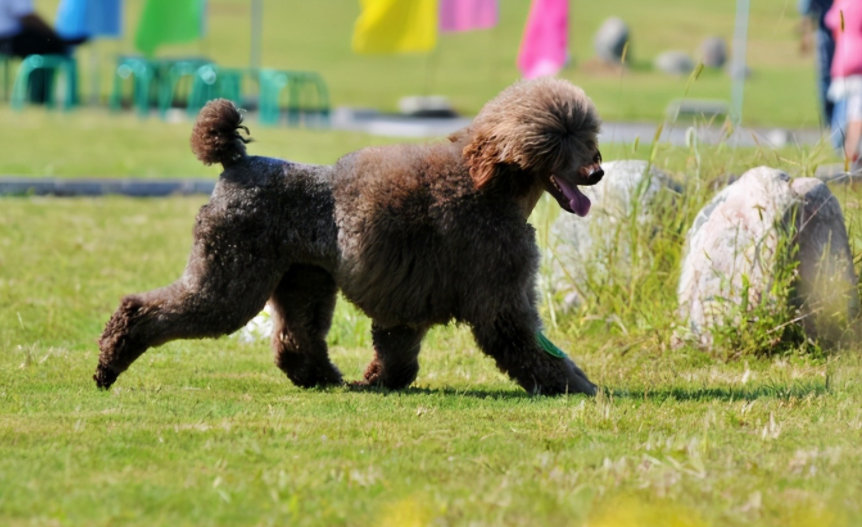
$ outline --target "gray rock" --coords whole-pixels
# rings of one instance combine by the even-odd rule
[[[679,189],[667,174],[652,166],[647,177],[645,161],[623,160],[603,163],[605,176],[599,185],[580,188],[593,201],[590,213],[584,218],[562,212],[551,228],[551,248],[553,252],[550,291],[566,298],[564,308],[579,305],[588,297],[596,297],[599,290],[610,282],[617,281],[627,283],[631,278],[632,256],[627,236],[631,234],[632,214],[636,215],[638,228],[651,229],[650,221],[658,198],[667,198],[667,204]],[[637,258],[651,258],[645,247],[636,246]]]
[[[664,52],[657,56],[654,62],[654,67],[662,72],[673,75],[686,75],[693,71],[695,64],[692,58],[685,52],[676,50],[673,50]]]
[[[839,203],[826,184],[815,178],[799,178],[792,182],[791,189],[801,202],[796,219],[799,247],[797,256],[799,277],[795,300],[803,315],[809,315],[801,321],[807,334],[829,344],[838,343],[847,329],[847,322],[859,315],[859,301],[856,276],[843,214]]]
[[[790,302],[799,308],[804,329],[809,336],[818,338],[827,346],[837,341],[848,327],[847,321],[856,316],[859,302],[848,239],[840,206],[825,184],[815,178],[802,178],[791,181],[787,174],[767,167],[758,167],[747,172],[717,195],[697,216],[687,238],[687,245],[677,292],[680,316],[687,321],[687,332],[677,334],[680,340],[692,340],[705,347],[711,347],[713,340],[712,329],[727,323],[739,324],[738,309],[745,299],[750,306],[769,300],[777,262],[782,260],[798,263],[795,293]],[[794,226],[798,252],[787,252],[794,244],[780,243]],[[747,291],[747,300],[741,296]]]
[[[597,32],[594,39],[594,45],[596,54],[601,61],[608,63],[617,64],[621,63],[622,55],[626,44],[630,38],[630,33],[627,24],[620,18],[616,17],[612,17],[605,20],[600,27]],[[626,53],[630,54],[631,48]]]
[[[713,36],[705,39],[701,44],[699,49],[701,60],[705,67],[718,68],[723,68],[727,60],[727,45],[725,40],[721,37]]]

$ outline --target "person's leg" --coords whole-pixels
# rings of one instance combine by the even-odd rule
[[[845,157],[852,162],[858,161],[859,151],[859,142],[862,137],[862,120],[850,120],[848,122],[845,141]]]
[[[851,163],[856,163],[859,157],[859,145],[862,138],[862,93],[852,85],[846,99],[846,108],[847,124],[845,141],[844,146],[845,152],[845,156]]]
[[[834,39],[829,32],[819,30],[815,34],[816,44],[818,87],[818,93],[821,109],[820,107],[824,127],[828,127],[833,119],[834,103],[828,99],[827,94],[831,81],[831,68],[835,45]]]
[[[846,115],[846,100],[842,99],[834,102],[833,113],[832,115],[830,139],[835,150],[843,155],[846,133],[847,122]]]

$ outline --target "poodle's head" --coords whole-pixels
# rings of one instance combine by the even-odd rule
[[[462,152],[477,188],[481,189],[499,177],[508,177],[513,173],[540,181],[564,210],[584,217],[589,211],[591,202],[577,187],[597,184],[604,174],[601,165],[602,158],[597,145],[601,123],[594,105],[581,89],[564,80],[546,77],[534,80],[518,82],[506,89],[485,105],[470,127],[469,142]],[[514,171],[505,168],[519,168]]]

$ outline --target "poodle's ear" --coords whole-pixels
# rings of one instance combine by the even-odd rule
[[[464,149],[462,154],[466,161],[471,176],[477,189],[481,189],[487,185],[496,175],[499,170],[500,154],[497,148],[498,142],[484,134],[478,134]]]

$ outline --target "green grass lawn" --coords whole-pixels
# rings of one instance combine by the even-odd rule
[[[146,353],[109,392],[98,392],[90,378],[97,359],[96,337],[122,294],[156,287],[175,279],[184,265],[193,216],[204,198],[156,199],[0,199],[0,525],[473,525],[708,526],[712,525],[849,526],[862,522],[862,401],[860,348],[819,359],[798,356],[726,362],[694,350],[672,351],[652,337],[656,330],[632,330],[626,336],[611,322],[590,323],[574,337],[584,315],[562,319],[550,333],[606,391],[596,397],[531,398],[493,368],[462,327],[438,328],[426,340],[419,379],[403,393],[297,389],[275,368],[266,343],[242,344],[232,338],[172,343]],[[342,303],[331,335],[332,355],[348,379],[358,379],[371,354],[367,322]],[[671,309],[658,298],[652,309]]]
[[[194,214],[207,198],[125,199],[0,198],[0,526],[195,525],[445,526],[536,525],[610,527],[792,526],[851,527],[862,522],[862,345],[814,356],[796,352],[770,358],[749,355],[728,362],[731,350],[670,349],[681,239],[694,214],[711,195],[708,183],[765,163],[800,177],[835,158],[825,145],[782,149],[676,148],[643,142],[638,146],[603,146],[604,159],[649,158],[692,189],[678,205],[676,229],[661,230],[648,249],[663,252],[655,263],[636,262],[639,279],[607,293],[598,304],[568,314],[542,307],[548,333],[604,390],[596,397],[532,398],[496,370],[462,327],[436,328],[425,340],[418,381],[406,392],[296,389],[273,364],[267,343],[244,344],[233,338],[169,343],[142,356],[109,392],[98,392],[91,378],[98,356],[96,340],[122,295],[163,286],[181,274],[190,244]],[[492,32],[444,36],[434,57],[355,57],[349,53],[350,28],[359,8],[350,0],[267,2],[264,61],[274,67],[319,69],[328,78],[336,103],[392,109],[398,96],[426,89],[447,94],[468,114],[517,76],[513,64],[528,2],[502,0],[502,27]],[[661,121],[665,103],[684,94],[686,80],[663,77],[647,68],[652,56],[667,48],[693,49],[706,34],[731,35],[734,2],[608,0],[601,3],[573,2],[572,51],[576,66],[564,74],[587,88],[605,118]],[[0,174],[69,177],[217,177],[219,169],[198,164],[187,146],[191,126],[88,109],[65,114],[32,109],[19,114],[0,106]],[[793,0],[763,0],[752,5],[750,56],[755,73],[746,93],[748,124],[815,125],[811,59],[796,54]],[[356,148],[395,140],[353,133],[261,127],[252,119],[252,153],[325,164]],[[172,53],[202,52],[226,64],[243,65],[248,53],[247,1],[212,0],[210,35],[202,44],[168,50]],[[341,301],[329,337],[333,358],[349,380],[358,379],[372,355],[369,320]],[[589,69],[592,33],[603,17],[620,13],[632,24],[634,67],[622,76]],[[844,207],[854,255],[862,254],[862,205],[857,188],[834,187]],[[722,97],[730,91],[726,77],[717,72],[705,72],[689,91],[692,97]],[[556,212],[543,201],[532,219],[543,248],[548,250],[547,227]],[[103,57],[127,49],[127,43],[97,43]],[[143,0],[128,0],[130,24]],[[42,12],[52,12],[56,2],[40,1]]]
[[[531,398],[496,370],[463,327],[436,328],[425,341],[420,375],[413,387],[401,393],[340,389],[303,391],[293,387],[272,363],[267,343],[242,344],[234,338],[171,343],[147,353],[107,393],[97,391],[91,378],[98,354],[95,340],[122,295],[164,285],[178,276],[185,262],[194,215],[205,197],[154,200],[7,198],[0,203],[0,525],[465,525],[716,526],[720,525],[849,526],[862,522],[862,363],[860,346],[822,356],[790,355],[724,361],[727,351],[672,350],[668,344],[672,327],[676,270],[658,269],[629,290],[614,292],[589,310],[553,316],[543,307],[549,333],[605,390],[597,397]],[[825,155],[823,147],[785,152],[712,148],[699,152],[661,146],[652,151],[656,164],[678,176],[705,181],[764,162],[799,175],[809,174]],[[84,156],[77,161],[87,174],[115,166],[117,152],[174,147],[185,156],[187,127],[129,120],[126,138],[115,128],[101,144],[111,154]],[[341,302],[329,338],[334,359],[349,379],[358,379],[371,354],[368,320]],[[270,130],[254,148],[277,150],[288,135],[300,159],[332,160],[347,143],[371,140],[347,134]],[[844,204],[854,255],[862,250],[860,203],[855,190],[834,188]],[[542,245],[554,210],[543,201],[533,219]],[[61,156],[62,149],[49,154],[20,146],[23,164]],[[169,153],[159,169],[179,175],[185,165],[179,153]],[[160,132],[135,144],[135,135],[150,125]],[[100,134],[81,125],[79,139]],[[680,248],[671,243],[668,261],[676,261]],[[706,190],[687,203],[695,205],[710,195]],[[650,148],[642,145],[636,156],[648,156]],[[146,166],[145,154],[130,166]]]
[[[132,115],[113,115],[106,110],[85,109],[69,113],[53,113],[34,108],[18,113],[0,105],[0,123],[15,123],[8,126],[0,126],[0,175],[73,178],[80,177],[163,178],[203,177],[216,178],[220,169],[202,165],[191,153],[189,139],[193,123],[189,121],[165,122],[155,118],[141,120]],[[441,138],[405,139],[377,136],[354,132],[261,126],[253,117],[247,123],[254,141],[249,147],[249,153],[307,163],[330,164],[346,153],[368,146],[408,141],[423,142],[437,141]],[[839,162],[836,154],[824,145],[808,146],[791,146],[778,151],[762,148],[730,148],[726,145],[702,148],[701,161],[715,174],[731,171],[739,174],[753,163],[779,165],[800,174],[812,174],[818,165]],[[602,144],[601,148],[605,160],[629,158],[647,159],[652,153],[649,137],[643,137],[637,145]],[[656,161],[661,166],[682,172],[693,163],[694,153],[658,144]],[[689,125],[680,122],[670,126],[683,127]]]
[[[351,30],[360,10],[356,0],[282,0],[266,3],[263,36],[263,66],[287,69],[319,70],[329,83],[334,104],[394,110],[399,97],[412,94],[440,94],[448,96],[458,110],[468,115],[475,114],[484,102],[519,77],[515,62],[530,0],[502,0],[499,27],[489,31],[441,35],[437,49],[429,55],[357,56],[350,51]],[[660,121],[669,102],[683,96],[687,79],[665,75],[652,69],[652,60],[662,51],[677,49],[695,54],[702,39],[715,34],[732,41],[736,2],[707,0],[606,0],[602,2],[571,0],[570,43],[571,66],[560,74],[585,88],[597,104],[603,117],[609,120]],[[746,125],[817,126],[813,57],[799,54],[798,18],[794,0],[760,0],[752,3],[749,27],[748,60],[754,73],[746,87],[744,117]],[[228,67],[249,65],[250,3],[246,0],[211,0],[207,37],[196,44],[169,46],[160,51],[161,56],[204,55]],[[620,15],[631,27],[630,69],[624,75],[592,66],[594,34],[604,18]],[[85,92],[91,93],[90,66],[94,51],[101,64],[100,92],[108,93],[114,55],[133,52],[132,39],[143,0],[127,0],[126,37],[120,41],[99,41],[78,50]],[[720,71],[706,71],[688,96],[730,100],[730,78]],[[53,17],[58,0],[39,0],[36,5],[45,16]]]
[[[145,178],[218,177],[219,168],[203,166],[190,151],[189,140],[193,122],[168,123],[154,118],[141,121],[133,115],[114,115],[105,110],[87,109],[70,113],[50,113],[34,107],[18,114],[7,107],[0,107],[0,122],[16,123],[14,126],[0,127],[0,144],[4,145],[0,160],[0,175],[72,177],[141,177]],[[286,128],[265,128],[252,119],[248,123],[255,141],[249,148],[252,154],[284,158],[307,163],[332,163],[341,155],[366,146],[396,142],[396,139],[358,133]]]

